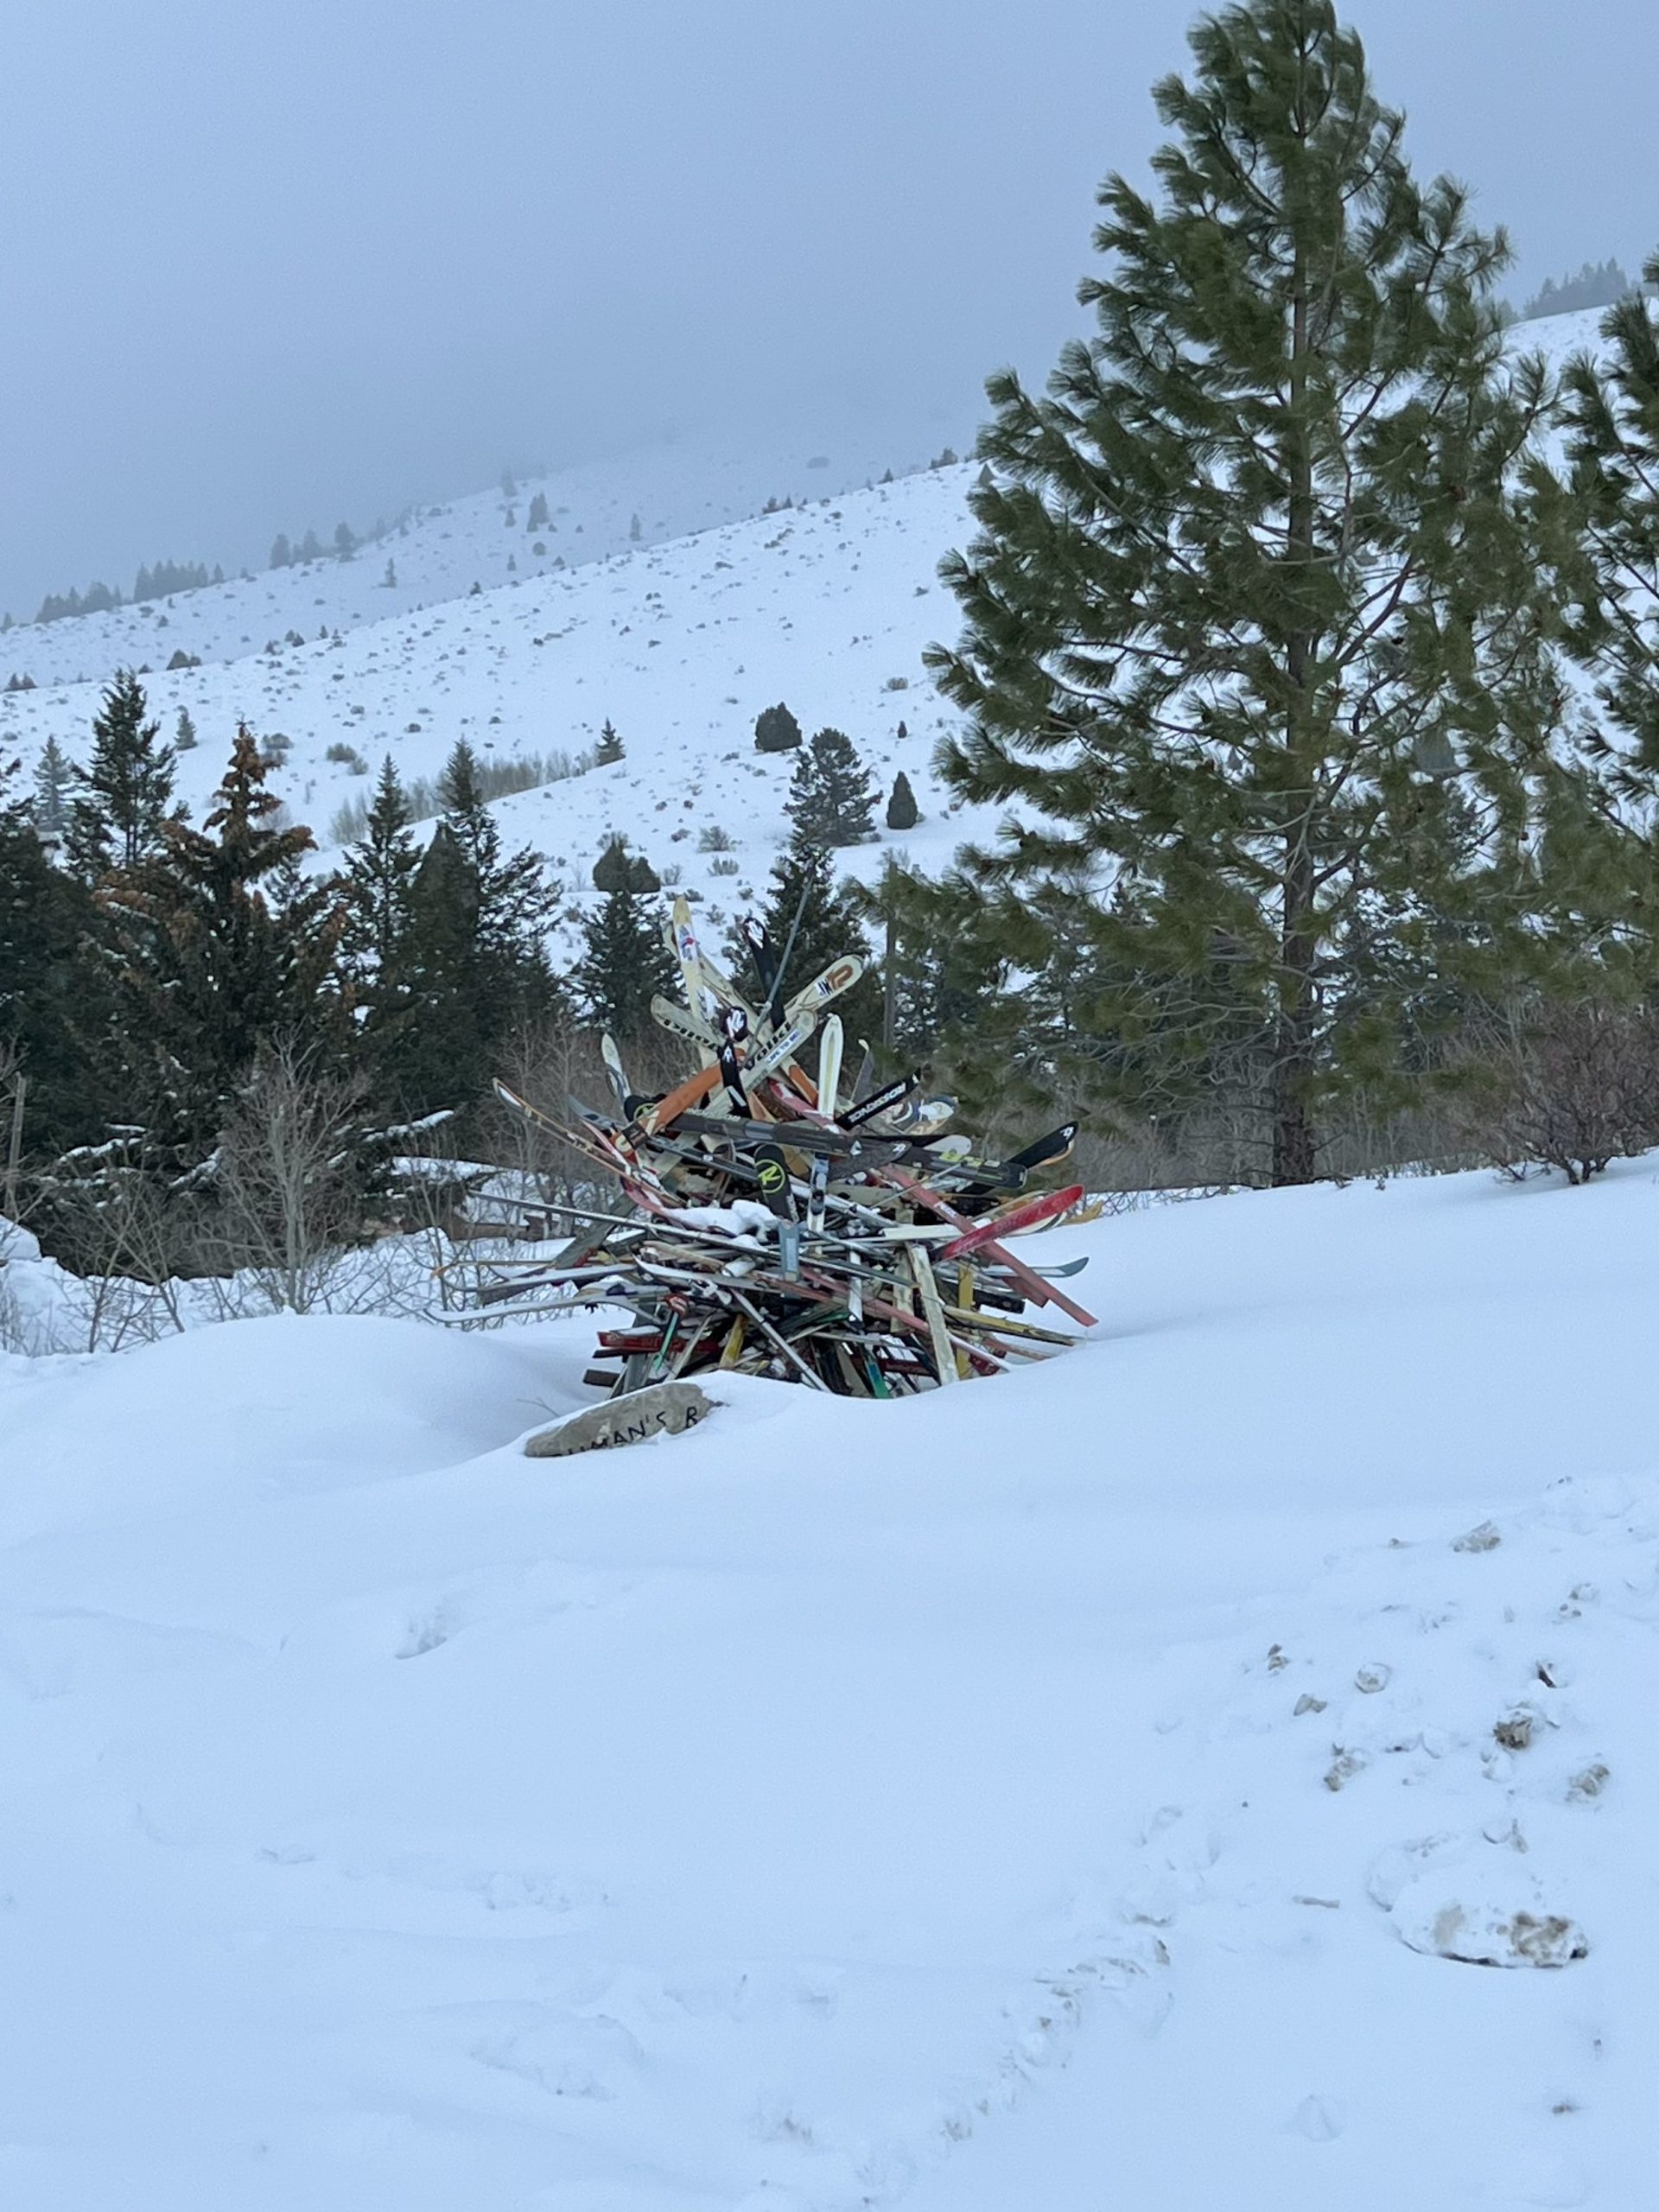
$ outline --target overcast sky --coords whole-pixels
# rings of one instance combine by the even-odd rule
[[[0,606],[31,614],[41,594],[101,575],[128,588],[141,558],[258,563],[274,531],[353,520],[488,482],[504,463],[558,462],[768,411],[803,430],[854,409],[904,420],[969,420],[984,372],[1006,359],[1039,374],[1071,328],[1098,177],[1112,167],[1141,173],[1155,137],[1147,88],[1184,59],[1191,8],[1175,0],[13,0],[0,35],[0,268],[5,313],[0,327]],[[1631,268],[1659,239],[1659,166],[1653,156],[1659,18],[1646,0],[1360,0],[1348,12],[1366,37],[1382,96],[1407,109],[1419,172],[1449,168],[1475,187],[1482,220],[1508,225],[1521,257],[1510,291],[1611,252]]]

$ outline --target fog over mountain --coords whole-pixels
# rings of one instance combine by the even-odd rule
[[[1158,136],[1148,85],[1185,60],[1185,4],[1033,0],[1015,12],[967,0],[611,4],[355,0],[353,6],[129,0],[89,12],[29,7],[10,22],[0,203],[9,340],[0,356],[0,606],[29,615],[43,594],[100,577],[130,589],[137,563],[162,558],[260,565],[273,533],[354,522],[486,481],[505,464],[574,461],[658,440],[764,431],[813,445],[852,419],[891,426],[895,458],[972,426],[985,371],[1008,359],[1039,374],[1077,318],[1071,291],[1087,261],[1093,186],[1109,167],[1139,171]],[[1606,253],[1633,269],[1659,238],[1647,104],[1659,56],[1655,17],[1626,0],[1437,6],[1433,0],[1374,0],[1355,10],[1384,96],[1407,107],[1419,171],[1450,168],[1476,188],[1482,219],[1510,226],[1520,255],[1510,296]]]

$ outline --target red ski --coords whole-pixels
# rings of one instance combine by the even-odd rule
[[[1083,1185],[1072,1185],[1054,1192],[1039,1192],[972,1225],[963,1234],[943,1248],[938,1256],[942,1262],[963,1257],[1003,1236],[1032,1228],[1066,1212],[1081,1201],[1085,1194]]]

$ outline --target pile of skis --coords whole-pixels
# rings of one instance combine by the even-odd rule
[[[1008,1159],[993,1160],[949,1127],[955,1102],[925,1095],[916,1074],[868,1090],[869,1055],[851,1086],[842,1084],[842,1024],[829,1009],[863,971],[849,956],[788,996],[786,965],[758,928],[747,932],[757,986],[752,1001],[700,950],[687,903],[677,899],[667,926],[686,1001],[653,1001],[657,1021],[696,1050],[697,1069],[662,1096],[635,1093],[613,1039],[602,1040],[616,1108],[601,1114],[574,1101],[559,1115],[498,1084],[502,1103],[613,1179],[621,1195],[613,1211],[553,1207],[576,1224],[575,1238],[548,1255],[456,1262],[475,1311],[506,1313],[624,1306],[632,1320],[600,1331],[598,1363],[586,1379],[620,1395],[660,1382],[723,1370],[766,1374],[836,1393],[885,1399],[1046,1357],[1075,1339],[1054,1318],[1088,1328],[1094,1319],[1060,1287],[1084,1262],[1042,1268],[1017,1255],[1006,1240],[1065,1219],[1088,1218],[1082,1186],[1033,1191],[1032,1176],[1069,1155],[1076,1128],[1066,1125]],[[816,1035],[819,1042],[813,1074],[798,1058]]]

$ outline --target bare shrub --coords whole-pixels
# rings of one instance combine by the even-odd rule
[[[351,1081],[319,1073],[307,1053],[285,1043],[264,1052],[219,1140],[214,1179],[219,1203],[217,1232],[231,1268],[251,1273],[270,1306],[303,1313],[323,1303],[345,1249],[361,1236],[364,1213],[359,1155],[353,1138],[360,1092]]]
[[[1491,1017],[1478,1028],[1451,1071],[1452,1109],[1470,1143],[1494,1165],[1517,1175],[1531,1166],[1557,1168],[1576,1186],[1605,1169],[1613,1159],[1636,1154],[1659,1143],[1659,1013],[1592,996],[1578,1001],[1537,1001]]]
[[[121,1128],[100,1146],[77,1148],[30,1178],[24,1209],[40,1225],[43,1244],[79,1278],[61,1325],[87,1351],[116,1350],[184,1329],[182,1278],[200,1269],[202,1207],[197,1191],[166,1181],[145,1158],[142,1132]],[[53,1349],[70,1349],[68,1333]]]

